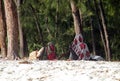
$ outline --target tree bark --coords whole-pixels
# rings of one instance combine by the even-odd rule
[[[73,19],[74,21],[75,33],[78,34],[82,33],[83,31],[81,24],[80,16],[79,11],[76,6],[74,0],[70,0],[71,7],[72,11]]]
[[[79,9],[79,13],[80,17],[79,20],[80,18],[80,28],[82,35],[83,33],[83,25],[82,14],[81,9]]]
[[[2,5],[3,5],[2,0],[0,0],[0,42],[1,54],[4,59],[7,55],[7,51],[6,40],[6,31],[5,20],[4,9]]]
[[[8,44],[7,58],[11,60],[19,58],[18,57],[18,51],[19,47],[18,40],[19,33],[18,28],[18,21],[17,8],[13,0],[4,0],[5,11],[6,19],[7,30]]]
[[[23,33],[23,32],[20,21],[20,0],[16,0],[17,10],[18,17],[18,21],[19,33],[20,46],[20,57],[23,58],[25,53],[24,48],[25,50],[24,46]]]
[[[107,50],[105,42],[104,37],[102,26],[101,20],[99,16],[99,11],[96,0],[94,0],[95,8],[96,15],[99,23],[99,29],[101,37],[101,38],[104,48],[106,59],[107,61],[108,57],[107,54]]]
[[[110,51],[109,40],[107,30],[107,24],[105,20],[104,8],[103,7],[102,2],[103,1],[99,0],[99,5],[98,5],[100,10],[100,14],[101,18],[104,31],[105,37],[106,46],[107,50],[107,55],[108,59],[106,60],[110,61],[111,59],[111,55]]]

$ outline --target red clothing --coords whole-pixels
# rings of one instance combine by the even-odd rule
[[[52,53],[51,53],[48,55],[47,56],[48,60],[52,60],[56,59],[56,56],[54,52]]]
[[[56,56],[55,47],[53,43],[48,43],[47,50],[46,48],[47,58],[48,60],[52,60],[56,59]]]

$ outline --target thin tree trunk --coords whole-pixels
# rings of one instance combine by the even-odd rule
[[[101,37],[101,38],[104,48],[106,59],[106,61],[108,57],[107,56],[107,50],[104,38],[104,34],[103,33],[101,20],[99,16],[99,11],[98,10],[100,9],[98,9],[96,0],[94,0],[95,8],[97,18],[99,22],[99,29]]]
[[[33,15],[36,22],[35,21],[36,25],[39,35],[40,39],[40,41],[44,47],[45,44],[44,43],[43,37],[42,30],[39,23],[38,18],[36,14],[36,12],[34,8],[33,8],[31,4],[30,5],[31,10],[32,8]]]
[[[29,56],[28,45],[26,37],[26,31],[25,33],[23,28],[23,35],[24,47],[24,56],[27,57]]]
[[[94,25],[93,21],[93,17],[91,15],[90,19],[91,27],[91,33],[92,39],[92,43],[93,55],[96,55],[96,50],[94,37],[94,30],[93,32],[94,28],[93,30]],[[88,0],[88,5],[91,11],[92,11],[93,8],[92,7],[90,3],[90,0]]]
[[[17,9],[18,17],[18,21],[19,33],[20,46],[20,57],[23,58],[25,53],[24,50],[25,49],[24,46],[23,33],[23,32],[20,21],[20,0],[16,0]]]
[[[51,34],[51,32],[48,25],[48,17],[46,15],[46,21],[45,19],[46,28],[48,33],[51,37],[55,37]]]
[[[59,12],[58,14],[59,8],[59,0],[56,0],[57,4],[56,12],[55,21],[55,38],[58,39],[58,20]]]
[[[91,31],[92,41],[93,53],[95,55],[96,55],[96,51],[95,44],[94,36],[93,27],[93,21],[92,16],[90,20],[91,24]]]
[[[75,4],[74,0],[70,0],[70,1],[72,12],[74,23],[75,33],[78,34],[82,33],[83,29],[82,31],[82,27],[80,23],[81,21],[80,20],[80,16],[79,11],[75,5]]]
[[[101,18],[104,31],[106,44],[107,52],[108,60],[109,62],[111,60],[111,56],[110,49],[108,36],[107,31],[107,24],[105,20],[105,16],[103,7],[102,2],[103,1],[99,0],[99,4],[100,14]]]
[[[0,42],[1,54],[4,59],[7,55],[7,51],[6,40],[6,31],[5,20],[4,9],[2,5],[3,5],[2,0],[0,0]]]
[[[80,9],[79,10],[80,19],[79,17],[80,21],[80,28],[82,35],[83,33],[83,25],[82,21],[83,23],[82,18],[82,13]]]
[[[17,59],[18,57],[18,51],[19,47],[18,40],[19,33],[18,28],[18,21],[17,8],[13,0],[4,0],[5,11],[6,19],[7,30],[8,44],[7,58],[13,60],[13,59]]]

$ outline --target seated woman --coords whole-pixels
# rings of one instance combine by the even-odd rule
[[[55,60],[56,58],[56,53],[54,44],[51,42],[49,42],[46,47],[42,47],[39,51],[34,51],[30,53],[29,58],[31,60],[38,59],[41,60]],[[33,59],[31,59],[31,58],[32,58]]]
[[[72,60],[89,60],[90,58],[90,52],[89,52],[87,44],[83,42],[83,38],[81,34],[77,34],[79,35],[76,35],[72,44],[70,48],[70,54],[69,59]]]

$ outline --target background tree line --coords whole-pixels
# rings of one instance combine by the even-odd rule
[[[56,49],[58,55],[59,57],[62,53],[66,53],[68,50],[69,46],[72,42],[74,38],[75,34],[75,32],[72,13],[70,1],[72,0],[0,0],[0,45],[2,57],[8,57],[11,59],[16,59],[14,58],[19,57],[21,58],[25,56],[28,56],[29,52],[39,49],[43,46],[45,46],[49,41],[53,41],[55,43]],[[113,0],[115,1],[109,0],[74,0],[75,4],[76,7],[79,12],[80,22],[79,21],[80,26],[80,30],[84,38],[84,40],[88,45],[89,49],[92,54],[97,54],[107,59],[105,60],[120,60],[120,38],[119,34],[120,28],[119,29],[120,22],[119,24],[120,16],[119,17],[120,9],[119,11],[120,4],[119,6],[120,1],[118,0]],[[64,57],[67,58],[67,56]]]

